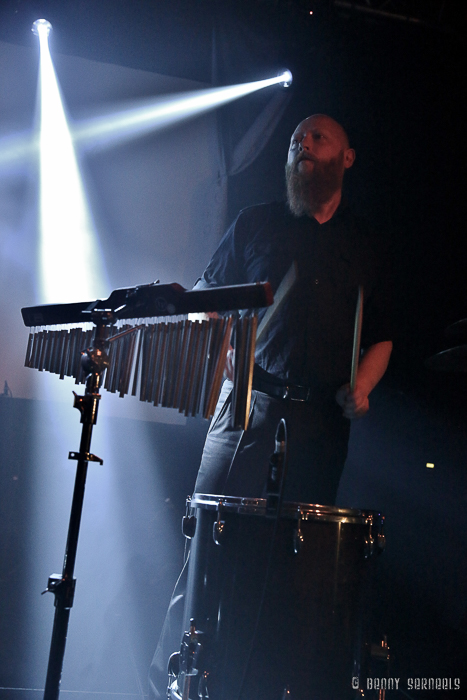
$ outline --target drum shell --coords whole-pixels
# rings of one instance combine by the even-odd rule
[[[330,508],[321,509],[305,504],[284,504],[286,515],[276,519],[265,518],[259,500],[258,507],[233,507],[227,497],[195,497],[193,511],[198,521],[191,547],[184,626],[194,617],[198,629],[203,632],[204,655],[198,669],[209,673],[209,696],[214,700],[281,700],[284,689],[288,685],[293,700],[346,700],[356,697],[351,680],[362,675],[363,657],[367,646],[371,571],[375,557],[369,555],[371,543],[377,540],[382,518],[376,514]],[[220,544],[215,543],[212,530],[218,520],[223,522]],[[298,554],[293,548],[301,542]],[[222,498],[220,511],[215,507]]]

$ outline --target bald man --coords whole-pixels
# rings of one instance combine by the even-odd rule
[[[320,114],[309,117],[299,124],[292,136],[286,167],[287,202],[251,206],[241,212],[222,240],[196,288],[204,288],[269,280],[275,292],[294,260],[298,270],[297,280],[280,310],[273,318],[265,335],[257,345],[249,426],[245,432],[231,427],[231,380],[225,381],[207,437],[195,488],[196,493],[263,498],[277,425],[282,418],[286,418],[288,437],[288,470],[284,495],[285,500],[333,506],[347,453],[350,421],[364,415],[369,409],[369,394],[385,372],[392,347],[382,280],[381,263],[375,249],[377,241],[368,225],[353,214],[342,200],[342,186],[345,171],[353,165],[355,154],[342,127],[330,117]],[[185,581],[180,577],[151,667],[149,688],[151,699],[166,697],[167,661],[170,653],[179,649]],[[357,291],[360,284],[364,287],[362,343],[364,354],[360,361],[354,393],[349,388]],[[265,310],[259,313],[259,323]]]
[[[294,260],[298,268],[298,278],[284,305],[257,347],[249,428],[245,432],[231,429],[230,403],[231,381],[226,381],[209,431],[195,488],[196,492],[251,497],[263,497],[276,426],[283,416],[288,426],[289,469],[284,497],[288,500],[333,505],[347,453],[350,420],[362,417],[369,409],[369,395],[385,372],[392,348],[391,333],[387,319],[380,261],[375,250],[378,241],[367,224],[352,213],[342,198],[343,175],[354,163],[355,153],[342,126],[328,115],[316,114],[302,121],[292,135],[286,166],[287,202],[255,206],[242,211],[224,237],[197,286],[201,288],[268,280],[275,291]],[[364,354],[359,366],[354,392],[349,387],[357,290],[362,283],[364,290],[364,303],[362,342]]]

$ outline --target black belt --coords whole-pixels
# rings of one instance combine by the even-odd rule
[[[268,381],[261,377],[254,377],[253,382],[253,389],[254,389],[275,398],[301,402],[310,402],[313,398],[313,388],[291,384],[276,384]]]

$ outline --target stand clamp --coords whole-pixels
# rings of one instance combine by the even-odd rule
[[[101,465],[103,465],[103,460],[97,456],[93,454],[85,452],[85,453],[70,451],[67,459],[74,460],[81,460],[87,462],[97,462]]]
[[[41,594],[42,595],[49,592],[53,593],[55,597],[55,607],[60,606],[65,609],[70,609],[73,605],[76,582],[76,578],[67,579],[62,576],[62,574],[53,574],[49,577],[47,587]]]

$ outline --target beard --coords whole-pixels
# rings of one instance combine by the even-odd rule
[[[298,217],[304,215],[312,216],[320,206],[330,200],[334,194],[342,188],[344,155],[343,152],[329,161],[314,161],[314,167],[308,172],[303,173],[298,170],[300,159],[291,165],[287,163],[285,167],[287,195],[287,203],[292,214]]]

